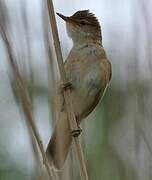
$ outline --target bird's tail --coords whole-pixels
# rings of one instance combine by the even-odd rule
[[[63,113],[61,113],[59,118],[57,122],[52,136],[47,148],[46,152],[47,158],[48,156],[49,161],[51,161],[57,169],[61,169],[65,161],[72,141],[72,138],[70,134],[70,130],[68,120],[67,115],[64,111]]]

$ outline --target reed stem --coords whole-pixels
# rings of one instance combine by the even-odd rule
[[[50,25],[51,23],[53,37],[54,41],[54,45],[57,59],[59,69],[61,77],[62,82],[63,84],[67,84],[68,82],[66,76],[66,72],[65,72],[63,59],[61,49],[57,27],[54,10],[53,4],[52,0],[47,0],[48,9],[49,13]],[[88,176],[86,166],[82,149],[81,145],[79,141],[79,137],[73,137],[74,143],[75,151],[79,160],[80,168],[80,174],[81,180],[88,180]],[[73,111],[71,99],[70,94],[70,90],[66,90],[65,92],[64,90],[64,95],[67,111],[70,128],[71,130],[75,130],[78,128],[75,115]]]

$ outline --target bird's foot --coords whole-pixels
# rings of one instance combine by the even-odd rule
[[[70,89],[72,89],[72,83],[70,82],[65,82],[67,83],[63,83],[61,86],[62,91],[66,91]]]
[[[77,137],[81,134],[82,130],[79,126],[78,129],[72,130],[70,133],[72,137]]]

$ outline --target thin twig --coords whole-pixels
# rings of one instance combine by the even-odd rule
[[[59,39],[56,22],[54,10],[53,4],[52,0],[47,0],[49,15],[51,25],[52,29],[53,37],[54,41],[54,45],[56,53],[57,59],[58,64],[61,77],[63,84],[69,83],[68,82],[66,76],[65,70],[64,68],[64,64],[62,55],[61,50]],[[78,137],[73,137],[75,148],[79,161],[81,168],[80,167],[80,172],[81,180],[88,180],[88,178],[86,166],[82,149],[80,142]],[[70,96],[70,90],[66,90],[68,91],[64,91],[64,96],[67,109],[69,123],[71,130],[74,130],[78,128],[74,112],[73,111],[72,104]]]
[[[48,60],[47,59],[48,69],[48,82],[49,92],[48,90],[49,94],[49,104],[51,104],[51,110],[52,108],[50,115],[51,113],[51,117],[53,120],[52,124],[53,126],[56,121],[56,115],[55,100],[54,96],[56,91],[56,80],[54,66],[53,55],[51,47],[49,41],[50,41],[49,38],[49,32],[50,34],[49,28],[49,24],[48,13],[46,12],[47,6],[47,4],[46,3],[42,3],[43,6],[42,7],[43,24],[43,28],[44,42],[46,53]]]
[[[49,44],[49,26],[48,28],[49,21],[46,10],[47,8],[46,3],[43,3],[42,6],[42,13],[43,23],[43,27],[44,43],[46,52],[48,68],[48,79],[49,97],[48,102],[49,100],[49,104],[51,107],[49,109],[50,114],[50,118],[54,121],[51,124],[55,123],[56,119],[55,107],[54,107],[55,102],[54,104],[55,99],[54,101],[54,96],[55,92],[53,87],[55,87],[55,79],[53,65],[53,57],[50,45]],[[54,174],[54,178],[56,178],[52,180],[59,180],[59,177],[57,173],[53,168],[52,170]]]

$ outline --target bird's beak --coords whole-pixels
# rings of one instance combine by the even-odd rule
[[[68,21],[69,17],[63,15],[59,13],[55,13],[65,21]]]

